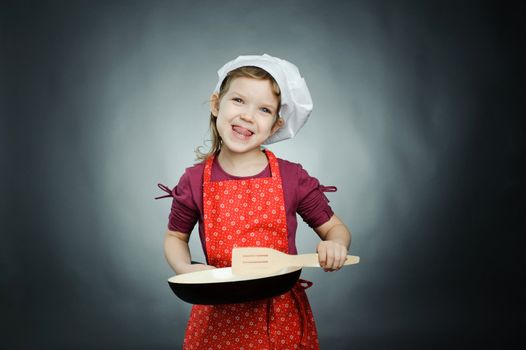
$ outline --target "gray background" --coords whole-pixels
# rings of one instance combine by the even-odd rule
[[[520,204],[524,199],[524,173],[518,166],[524,160],[522,83],[519,79],[519,7],[497,5],[487,2],[271,1],[22,1],[1,3],[1,146],[2,226],[1,245],[2,341],[18,349],[153,349],[180,348],[190,306],[174,297],[165,280],[173,274],[163,259],[162,245],[171,201],[156,201],[158,181],[173,187],[186,167],[193,163],[193,149],[207,137],[208,98],[216,82],[216,69],[239,54],[271,54],[294,62],[307,80],[315,105],[311,118],[296,138],[269,147],[280,157],[300,163],[325,185],[338,185],[339,191],[329,195],[333,209],[354,232],[351,253],[362,257],[362,263],[333,274],[304,269],[303,277],[315,283],[308,293],[316,317],[322,349],[459,348],[500,348],[514,340],[524,345],[518,320],[524,290],[514,284],[524,276],[517,258],[524,229]],[[314,233],[302,222],[296,239],[300,252],[313,252],[317,241]],[[192,236],[191,247],[195,260],[203,259],[197,235]]]

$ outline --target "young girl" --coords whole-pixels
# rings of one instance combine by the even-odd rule
[[[170,190],[161,185],[173,199],[165,241],[165,255],[169,264],[177,274],[230,266],[232,247],[269,247],[290,254],[296,254],[295,235],[297,226],[296,213],[322,238],[317,247],[320,265],[327,271],[338,271],[344,263],[351,241],[350,232],[332,211],[323,192],[336,189],[322,186],[298,164],[276,158],[273,153],[260,146],[293,137],[306,121],[312,109],[310,93],[296,66],[284,60],[267,55],[257,56],[241,56],[227,63],[218,71],[219,81],[211,97],[210,107],[211,149],[204,153],[197,149],[197,155],[201,162],[187,169],[174,189]],[[193,305],[183,345],[183,349],[319,349],[316,327],[305,291],[312,283],[300,280],[290,291],[278,297],[239,304],[215,305]],[[198,221],[202,247],[208,264],[192,264],[188,243],[190,234]]]

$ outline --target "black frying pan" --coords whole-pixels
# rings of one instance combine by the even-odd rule
[[[299,278],[301,273],[301,267],[288,267],[269,275],[258,277],[250,277],[233,275],[230,267],[227,267],[177,275],[170,278],[168,282],[173,292],[181,299],[189,303],[196,304],[212,305],[253,301],[272,297],[280,295],[290,290]]]

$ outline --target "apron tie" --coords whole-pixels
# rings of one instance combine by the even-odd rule
[[[173,190],[166,186],[167,185],[161,184],[159,182],[158,186],[160,189],[169,194],[161,196],[159,196],[155,198],[156,200],[159,199],[171,197],[173,197],[173,191],[175,190],[175,186]]]
[[[306,295],[304,291],[312,286],[313,282],[301,279],[300,278],[298,282],[292,289],[292,295],[296,301],[299,306],[301,322],[302,326],[301,345],[305,347],[308,345],[307,340],[309,335],[308,333],[309,319],[305,305],[308,305],[308,301]]]
[[[309,345],[308,341],[309,333],[308,329],[310,317],[307,313],[308,300],[304,291],[312,286],[313,282],[301,279],[299,279],[290,292],[298,307],[301,326],[301,336],[300,345],[305,348]],[[274,306],[274,301],[280,297],[273,297],[275,298],[270,298],[267,304],[268,314],[267,329],[267,333],[270,340],[270,349],[277,349],[275,342],[275,337],[271,336],[271,324],[275,321]]]

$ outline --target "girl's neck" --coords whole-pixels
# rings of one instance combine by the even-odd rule
[[[268,164],[268,159],[262,150],[258,149],[245,153],[238,153],[232,152],[225,147],[223,147],[217,157],[217,160],[224,171],[231,175],[236,176],[243,177],[256,175],[263,171]]]

